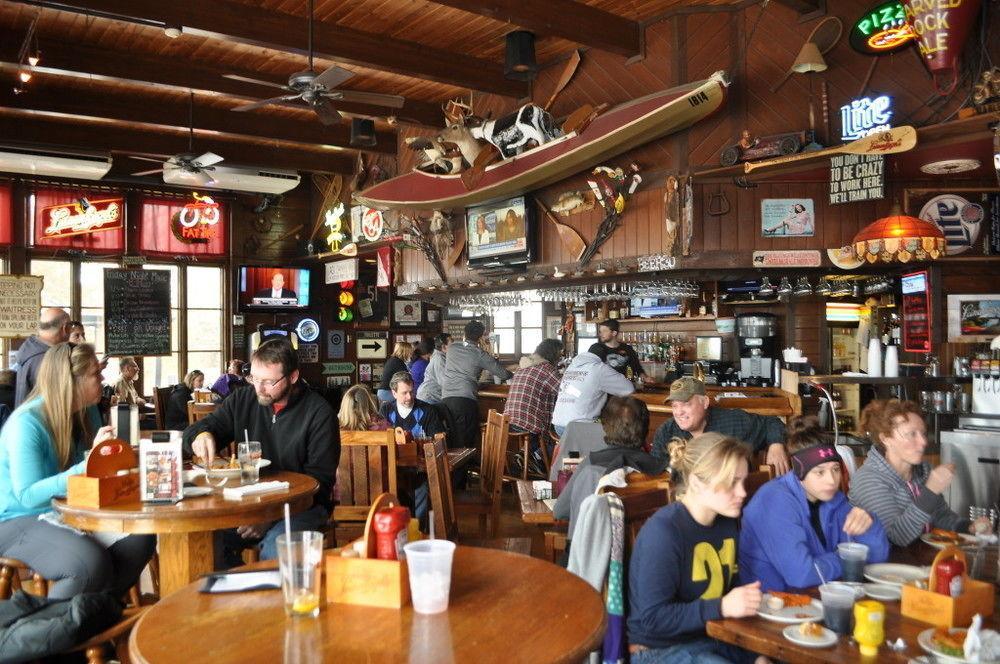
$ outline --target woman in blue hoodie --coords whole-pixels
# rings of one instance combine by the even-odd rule
[[[740,572],[744,578],[759,580],[764,591],[811,587],[824,583],[817,572],[817,566],[826,581],[841,579],[842,570],[836,546],[850,540],[868,545],[868,563],[884,562],[888,557],[889,547],[887,536],[881,524],[864,510],[851,506],[840,489],[842,468],[840,458],[833,444],[821,430],[815,418],[797,418],[789,423],[787,447],[792,459],[792,471],[769,482],[759,489],[743,512],[739,551]]]

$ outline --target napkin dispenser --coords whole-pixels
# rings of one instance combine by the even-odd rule
[[[110,413],[110,422],[116,438],[126,441],[133,447],[138,447],[140,440],[139,411],[137,405],[133,404],[119,403],[111,408]]]
[[[352,554],[357,553],[351,545],[328,552],[326,556],[326,602],[399,609],[410,603],[408,569],[405,560],[385,560],[376,558],[376,535],[373,525],[373,517],[378,510],[391,504],[399,504],[398,498],[388,493],[383,493],[374,500],[367,517],[362,543],[359,547],[365,555],[361,557],[344,557],[343,552],[345,548]]]
[[[94,508],[102,508],[112,504],[126,502],[135,502],[139,500],[140,479],[137,472],[138,460],[136,454],[128,442],[120,439],[111,439],[103,442],[92,449],[87,460],[85,474],[69,476],[67,486],[67,503],[72,506]]]
[[[994,614],[994,584],[975,580],[963,572],[963,593],[956,598],[936,592],[936,567],[940,560],[953,557],[962,561],[967,571],[968,567],[964,552],[956,546],[948,546],[938,552],[931,566],[931,573],[927,590],[907,584],[902,585],[901,612],[904,616],[939,627],[965,627],[970,624],[974,615],[978,613],[985,618]]]

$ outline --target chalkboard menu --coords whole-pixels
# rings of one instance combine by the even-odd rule
[[[140,270],[104,269],[105,318],[105,347],[107,355],[118,356],[138,355],[145,356],[169,355],[171,351],[171,276],[168,270]]]

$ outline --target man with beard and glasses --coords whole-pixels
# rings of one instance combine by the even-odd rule
[[[286,339],[273,339],[260,345],[252,355],[249,382],[253,389],[237,389],[210,414],[184,431],[185,452],[197,455],[208,465],[222,447],[245,439],[261,442],[262,457],[271,461],[270,469],[301,473],[313,477],[319,484],[312,508],[291,517],[291,530],[324,530],[332,509],[332,488],[340,453],[339,430],[336,414],[325,399],[300,381],[297,353]],[[276,537],[284,531],[283,521],[262,522],[216,532],[216,567],[229,567],[242,564],[240,553],[243,549],[260,544],[261,559],[270,560],[277,558]]]

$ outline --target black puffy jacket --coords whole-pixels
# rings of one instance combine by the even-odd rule
[[[114,625],[121,618],[123,607],[121,601],[109,593],[84,593],[67,600],[48,600],[18,591],[8,600],[0,601],[0,664],[27,662],[66,651]]]

